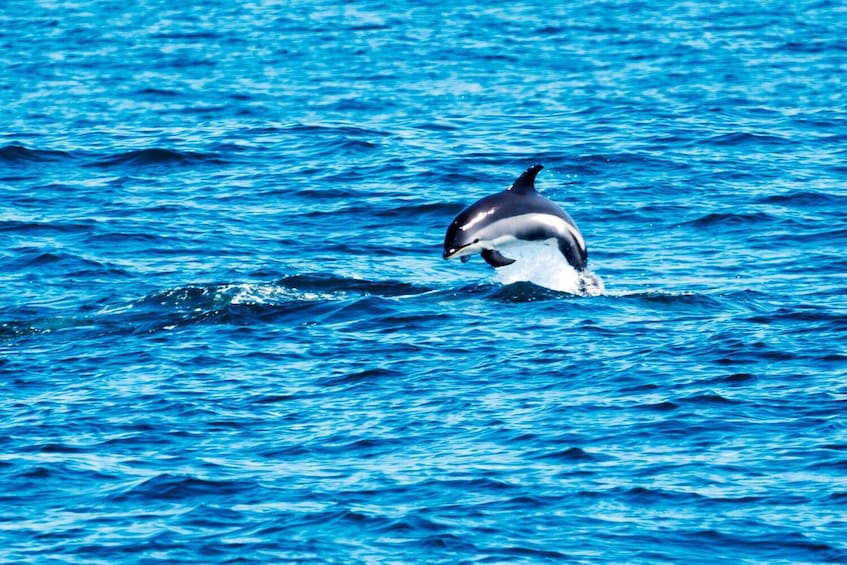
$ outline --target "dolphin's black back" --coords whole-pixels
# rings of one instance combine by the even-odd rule
[[[530,220],[514,231],[514,237],[527,241],[543,241],[555,237],[561,252],[570,264],[579,270],[585,269],[587,261],[587,251],[574,221],[561,207],[535,190],[534,180],[543,165],[533,165],[521,174],[508,189],[495,194],[484,197],[462,211],[453,221],[448,228],[445,240],[445,258],[454,249],[473,243],[471,232],[466,234],[462,231],[464,226],[477,225],[485,229],[485,225],[495,224],[499,221],[527,215],[546,215],[559,218],[574,229],[558,231],[547,222]]]

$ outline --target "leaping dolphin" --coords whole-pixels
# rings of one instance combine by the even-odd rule
[[[443,256],[446,260],[457,256],[465,263],[473,253],[480,252],[484,260],[494,267],[500,267],[512,264],[516,261],[505,256],[499,250],[523,243],[536,242],[557,246],[569,264],[579,271],[585,270],[587,260],[587,250],[584,240],[572,218],[556,204],[536,191],[534,185],[535,178],[543,166],[537,163],[521,174],[507,190],[482,198],[462,211],[451,223],[445,235]]]

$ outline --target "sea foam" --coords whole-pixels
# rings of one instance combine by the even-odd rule
[[[510,247],[504,252],[505,256],[517,260],[513,264],[498,268],[495,275],[495,280],[503,284],[510,284],[518,282],[529,282],[553,290],[583,296],[595,296],[604,293],[604,284],[598,276],[589,270],[579,272],[570,265],[555,247],[538,243],[531,243]]]

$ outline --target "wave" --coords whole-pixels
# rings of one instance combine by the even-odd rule
[[[98,275],[114,273],[126,274],[125,270],[107,262],[103,262],[83,255],[75,254],[60,250],[44,250],[36,248],[17,249],[17,256],[7,263],[7,268],[18,270],[24,270],[36,267],[51,273],[60,273],[64,276],[79,276]],[[46,229],[42,225],[35,229]]]
[[[812,191],[797,191],[792,193],[772,195],[758,199],[758,202],[762,204],[770,204],[794,207],[820,207],[839,206],[843,207],[847,198],[843,195],[830,194]]]
[[[20,145],[12,144],[0,148],[0,162],[18,163],[23,162],[43,162],[58,161],[71,158],[71,154],[63,151],[30,149]]]
[[[370,214],[375,217],[386,218],[415,218],[418,222],[422,216],[434,216],[440,218],[449,218],[461,211],[465,205],[459,204],[453,204],[441,202],[436,203],[416,204],[408,204],[374,211]]]
[[[371,136],[386,137],[392,135],[388,132],[375,129],[370,129],[349,125],[336,125],[332,126],[298,123],[282,128],[275,128],[271,131],[275,133],[282,129],[283,131],[299,133],[318,134],[326,135],[333,138],[337,136],[348,137],[358,137]]]
[[[199,324],[223,324],[243,326],[284,321],[296,323],[310,323],[334,316],[345,318],[360,318],[363,312],[374,307],[370,298],[397,299],[433,292],[432,288],[396,281],[382,281],[340,277],[333,275],[312,274],[289,276],[277,281],[258,283],[224,283],[194,284],[156,291],[127,303],[102,306],[83,306],[77,313],[59,314],[52,310],[8,312],[0,322],[0,338],[15,338],[71,329],[84,329],[99,335],[122,334],[153,334]],[[65,259],[51,254],[41,254],[31,260],[45,262],[57,262]]]
[[[758,134],[746,132],[731,132],[712,136],[707,139],[700,141],[701,144],[723,146],[758,145],[762,144],[767,145],[786,145],[794,143],[790,139],[780,136],[765,134]]]
[[[720,302],[714,298],[707,295],[690,292],[679,291],[675,292],[649,290],[645,291],[629,292],[624,292],[608,295],[619,298],[634,299],[644,303],[655,307],[670,306],[675,308],[681,305],[686,305],[699,308],[708,309],[716,308],[720,306]]]
[[[331,274],[305,274],[303,275],[290,275],[276,282],[281,286],[292,289],[321,290],[338,290],[342,289],[347,292],[393,297],[414,295],[432,292],[434,288],[393,280],[385,281],[343,277]]]
[[[0,232],[6,232],[27,234],[56,232],[61,233],[87,233],[91,231],[93,222],[87,221],[50,221],[14,220],[10,219],[8,220],[0,220]]]
[[[143,481],[109,497],[110,501],[114,503],[153,501],[178,501],[187,499],[217,497],[226,497],[245,493],[257,489],[257,484],[252,481],[244,480],[210,480],[188,475],[178,475],[163,473]]]
[[[218,164],[227,163],[216,153],[198,153],[157,147],[147,149],[135,150],[114,154],[94,161],[90,166],[100,167],[133,166],[164,165],[183,165],[203,163]]]
[[[179,150],[157,147],[119,152],[107,155],[98,155],[90,153],[73,154],[65,151],[53,150],[32,149],[16,144],[0,147],[0,163],[29,163],[66,161],[84,159],[81,164],[86,167],[100,167],[105,168],[123,166],[176,165],[207,164],[225,164],[229,162],[218,153],[205,153]]]
[[[210,40],[218,40],[220,37],[217,33],[209,31],[198,31],[196,32],[163,32],[151,33],[150,37],[155,40],[168,39],[176,39],[199,40],[207,39]]]
[[[682,226],[706,227],[715,226],[734,226],[773,221],[774,217],[767,213],[759,212],[757,213],[711,213],[694,220],[678,224]]]
[[[135,94],[143,96],[151,96],[172,97],[179,96],[181,93],[177,91],[169,89],[149,88],[142,88],[144,89],[137,90]]]

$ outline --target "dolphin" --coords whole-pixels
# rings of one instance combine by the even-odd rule
[[[509,188],[501,192],[482,198],[462,211],[451,223],[446,232],[444,243],[444,259],[459,257],[465,263],[473,253],[480,252],[483,259],[495,268],[513,264],[515,260],[504,256],[500,250],[520,243],[539,242],[557,247],[570,265],[578,271],[584,271],[587,261],[587,251],[584,239],[571,217],[556,204],[536,191],[534,185],[535,177],[544,166],[537,164],[530,167],[519,176]]]

